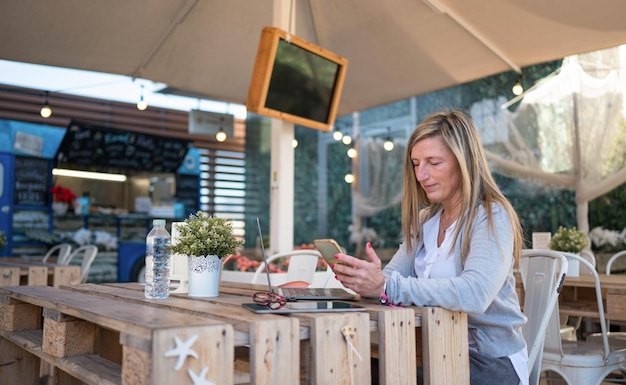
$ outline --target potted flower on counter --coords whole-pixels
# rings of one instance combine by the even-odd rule
[[[552,237],[549,244],[550,249],[569,253],[578,254],[586,247],[589,245],[589,241],[585,234],[575,227],[567,228],[560,226],[557,231]],[[578,276],[579,272],[579,262],[568,257],[568,269],[567,276]]]
[[[236,238],[232,232],[232,224],[228,220],[211,216],[199,210],[195,215],[191,213],[178,228],[179,234],[176,242],[172,247],[172,252],[188,256],[189,276],[189,296],[212,297],[219,295],[219,286],[221,267],[221,259],[236,252],[237,248],[243,245],[243,241]]]
[[[55,214],[61,215],[65,214],[72,203],[76,199],[76,195],[69,189],[59,185],[58,185],[51,188],[50,191],[52,194],[53,201],[52,205],[52,209]]]

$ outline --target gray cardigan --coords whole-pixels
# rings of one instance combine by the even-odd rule
[[[464,227],[460,231],[454,251],[457,276],[449,278],[425,279],[417,278],[414,268],[414,261],[417,254],[423,246],[423,236],[413,240],[414,247],[410,256],[407,252],[404,242],[382,272],[387,276],[386,292],[391,302],[395,304],[425,306],[438,306],[468,313],[469,332],[476,344],[475,348],[480,354],[490,357],[499,357],[508,356],[522,350],[526,344],[521,331],[527,320],[521,311],[518,297],[515,288],[515,279],[513,273],[513,238],[507,213],[501,205],[495,203],[492,210],[495,234],[489,231],[486,212],[483,206],[479,207],[471,236],[470,251],[463,265],[461,258],[461,249]]]

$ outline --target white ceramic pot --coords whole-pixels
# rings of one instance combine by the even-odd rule
[[[68,203],[66,202],[52,202],[52,203],[51,207],[54,213],[58,215],[63,215],[67,212],[68,208]]]
[[[568,265],[567,277],[579,277],[580,264],[578,260],[571,258],[567,257]]]
[[[219,291],[221,267],[221,259],[215,255],[211,255],[207,256],[189,256],[188,295],[194,297],[215,297],[219,296]]]

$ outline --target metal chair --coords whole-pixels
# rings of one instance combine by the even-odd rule
[[[528,366],[530,377],[529,385],[535,385],[539,384],[542,356],[545,334],[551,314],[556,306],[558,298],[568,266],[566,258],[559,253],[549,250],[528,249],[522,251],[522,257],[520,263],[520,271],[525,292],[524,299],[524,313],[529,320],[523,328],[523,333],[527,343],[529,359]]]
[[[91,266],[94,260],[97,255],[98,251],[97,247],[93,245],[86,245],[80,247],[71,253],[70,255],[66,260],[64,264],[69,265],[74,260],[80,258],[81,273],[79,279],[73,284],[85,283]]]
[[[618,252],[612,256],[611,257],[607,262],[605,274],[610,276],[611,272],[612,266],[615,262],[618,259],[622,257],[626,256],[626,249],[622,251]]]
[[[610,332],[609,330],[608,334],[609,344],[611,347],[624,349],[626,346],[626,332],[622,331]],[[615,254],[608,260],[605,273],[607,275],[611,275],[611,269],[614,262],[618,259],[626,256],[626,250],[619,252]],[[587,340],[591,341],[597,340],[602,337],[600,333],[593,333],[587,336]],[[610,327],[610,321],[606,321],[606,327],[608,331]],[[619,326],[623,328],[624,324],[622,321]]]
[[[286,279],[286,282],[302,281],[312,284],[316,269],[319,259],[323,259],[322,255],[317,250],[311,249],[304,249],[300,250],[295,250],[287,252],[274,254],[266,259],[268,264],[276,259],[290,257]],[[252,283],[256,283],[260,275],[265,269],[265,263],[261,263],[257,269],[252,279]],[[326,287],[327,284],[332,273],[330,266],[327,266],[326,276],[321,287]]]
[[[56,265],[63,265],[67,257],[71,254],[72,248],[71,244],[66,243],[62,243],[53,246],[47,251],[42,260],[42,263],[46,263],[51,256],[57,254],[57,260]]]
[[[542,373],[549,371],[556,373],[569,385],[599,385],[611,372],[620,371],[623,376],[626,365],[626,349],[612,350],[609,344],[601,289],[597,272],[590,262],[578,255],[569,255],[568,259],[576,259],[582,268],[588,269],[593,277],[598,311],[597,317],[600,321],[601,335],[598,340],[574,341],[564,341],[560,336],[560,320],[558,303],[552,312],[546,334],[541,369]]]

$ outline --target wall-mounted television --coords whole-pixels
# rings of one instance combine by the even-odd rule
[[[347,59],[341,57],[325,49],[275,27],[264,27],[261,35],[246,104],[248,111],[262,115],[329,132],[335,120],[348,63]]]

